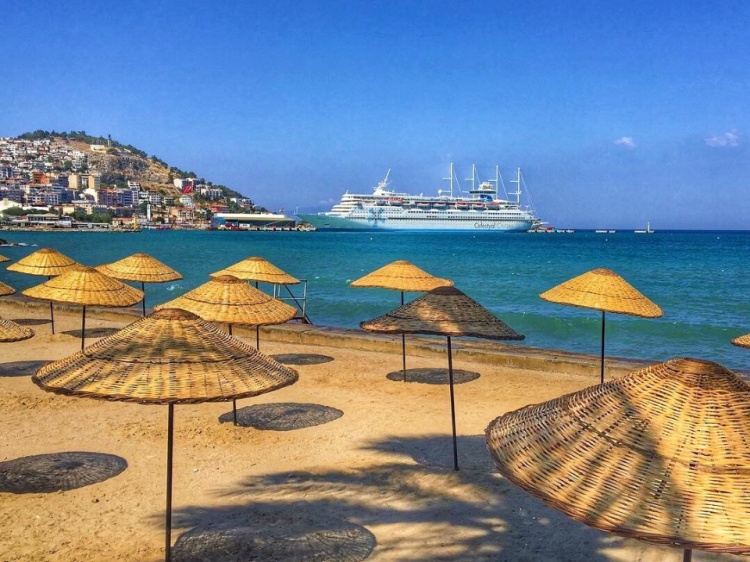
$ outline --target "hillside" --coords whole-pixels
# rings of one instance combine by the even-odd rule
[[[221,190],[224,200],[231,198],[247,199],[247,197],[224,185],[215,184],[191,171],[186,171],[170,165],[154,155],[149,156],[146,152],[131,145],[125,144],[109,138],[91,136],[82,131],[61,132],[39,130],[17,136],[19,140],[36,140],[47,139],[54,143],[59,143],[85,154],[85,163],[81,166],[84,170],[77,170],[67,161],[56,162],[55,170],[64,171],[96,171],[101,173],[101,186],[125,187],[128,181],[138,181],[143,189],[170,194],[181,194],[181,189],[174,184],[175,179],[194,179],[197,186],[203,185]],[[203,199],[195,190],[191,195],[199,206]]]

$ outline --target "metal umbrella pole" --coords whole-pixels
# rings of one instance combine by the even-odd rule
[[[81,350],[85,349],[84,348],[85,342],[85,325],[86,309],[86,305],[83,305],[82,323],[81,338]]]
[[[456,424],[454,390],[453,365],[452,360],[451,337],[447,335],[447,348],[448,354],[449,376],[450,396],[451,410],[452,430],[453,448],[454,471],[459,471],[457,449]]]
[[[145,289],[145,285],[143,281],[141,281],[143,296],[142,303],[142,307],[143,315],[145,318],[146,314],[146,300]]]
[[[55,334],[54,313],[53,307],[53,303],[50,299],[49,304],[50,309],[51,327],[51,331],[53,335]],[[50,280],[52,276],[48,276],[48,280]]]
[[[233,423],[236,427],[238,425],[236,399],[233,399]],[[232,335],[232,324],[228,324],[228,332],[231,337]]]
[[[165,555],[165,562],[170,562],[171,558],[171,533],[172,511],[172,486],[173,452],[173,441],[174,407],[171,402],[168,406],[168,427],[167,460],[167,470],[166,517]]]
[[[405,340],[405,333],[402,333],[402,354],[403,376],[403,381],[406,382],[406,363]],[[404,306],[404,291],[401,291],[401,305]]]
[[[606,320],[605,322],[606,312],[602,310],[602,320],[601,343],[601,371],[600,384],[604,384],[604,378],[605,344],[605,332]]]

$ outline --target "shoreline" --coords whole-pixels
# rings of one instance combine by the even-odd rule
[[[547,349],[473,338],[456,338],[452,346],[454,359],[543,372],[587,376],[598,379],[600,372],[600,356],[553,349]],[[315,346],[323,346],[401,354],[401,336],[377,334],[355,329],[291,322],[284,324],[260,327],[261,341],[268,341]],[[406,335],[407,356],[432,357],[446,355],[445,338],[440,336]],[[652,360],[605,356],[605,376],[618,377],[657,362]],[[87,307],[87,315],[116,320],[127,318],[133,321],[141,317],[141,310],[136,307],[118,308]],[[3,298],[3,302],[21,307],[48,309],[48,303],[14,295]],[[248,338],[255,333],[255,328],[235,325],[232,333]],[[65,304],[55,303],[55,311],[79,311],[81,307]],[[154,311],[147,308],[147,313]]]

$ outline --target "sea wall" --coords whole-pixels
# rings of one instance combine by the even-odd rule
[[[600,357],[591,355],[469,338],[451,338],[454,362],[463,360],[520,369],[591,377],[593,382],[598,381],[600,374]],[[402,340],[400,335],[389,335],[375,334],[359,330],[308,324],[289,323],[280,325],[260,327],[261,349],[263,341],[285,342],[303,345],[341,347],[358,350],[389,353],[401,355]],[[406,335],[406,356],[441,357],[445,360],[447,346],[445,337]],[[607,378],[621,376],[655,362],[607,356],[605,364]],[[112,309],[87,307],[87,316],[121,321],[126,318],[134,320],[140,316],[140,308]],[[22,297],[4,297],[3,302],[19,307],[48,308],[47,302],[32,301]],[[234,326],[233,333],[241,336],[254,344],[255,328]],[[55,311],[81,311],[80,307],[55,303]]]

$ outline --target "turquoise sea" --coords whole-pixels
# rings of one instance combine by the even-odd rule
[[[54,232],[0,232],[0,238],[37,246],[0,247],[0,254],[18,260],[40,247],[52,247],[89,266],[112,262],[142,250],[184,274],[184,281],[146,286],[148,306],[165,302],[209,280],[208,274],[251,256],[261,256],[296,277],[308,280],[308,315],[314,324],[352,328],[399,305],[401,295],[394,291],[350,288],[349,282],[396,259],[406,259],[435,275],[453,279],[457,287],[489,309],[527,339],[521,345],[599,354],[601,313],[544,302],[537,295],[560,283],[599,266],[612,269],[664,309],[661,319],[642,319],[608,313],[606,355],[651,360],[665,360],[680,356],[708,359],[735,370],[750,371],[750,350],[730,345],[731,338],[750,332],[750,277],[747,272],[750,249],[750,232],[657,232],[651,236],[622,231],[614,234],[579,232],[570,234],[254,232],[146,231],[140,233]],[[7,263],[0,265],[0,280],[20,290],[41,282],[39,278],[4,271]],[[409,293],[407,300],[420,295]]]

